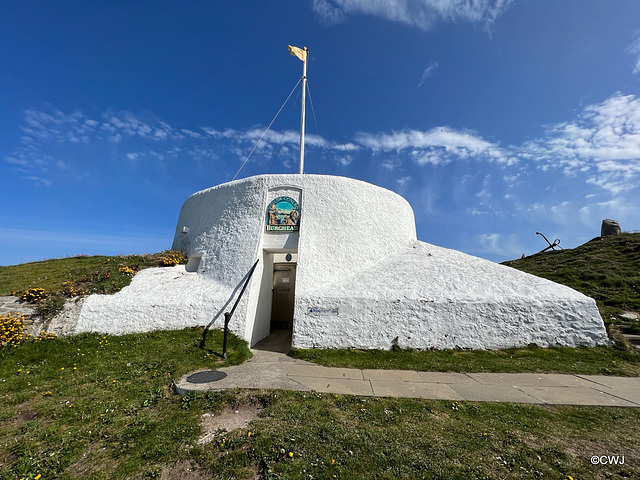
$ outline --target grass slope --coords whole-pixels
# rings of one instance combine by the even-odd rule
[[[576,248],[541,253],[513,261],[504,262],[505,265],[566,285],[595,299],[604,318],[608,320],[624,310],[634,310],[640,312],[640,233],[625,233],[617,236],[598,237]]]
[[[223,334],[219,331],[210,332],[204,349],[199,348],[203,329],[189,329],[180,331],[157,332],[116,337],[94,334],[27,342],[15,347],[0,347],[0,479],[35,478],[38,474],[45,478],[131,478],[157,469],[158,465],[184,458],[184,442],[199,433],[197,413],[184,411],[181,407],[181,398],[172,394],[169,384],[172,380],[198,368],[214,368],[241,363],[251,356],[246,343],[232,336],[229,342],[227,360],[219,361]],[[87,476],[85,470],[99,469],[99,474]]]
[[[182,253],[169,250],[154,254],[119,256],[78,256],[59,259],[52,259],[9,266],[0,266],[0,295],[11,295],[12,291],[18,292],[34,287],[41,287],[50,292],[62,291],[64,282],[69,281],[91,293],[114,293],[109,290],[123,288],[112,279],[108,282],[101,282],[105,274],[109,273],[110,278],[120,267],[129,267],[135,272],[144,268],[160,266],[163,258],[167,258],[173,255],[179,255],[182,263],[186,261]]]
[[[51,317],[62,309],[64,298],[93,293],[112,294],[129,285],[134,274],[141,269],[187,262],[183,252],[169,250],[154,254],[119,256],[80,256],[58,259],[53,259],[10,266],[0,266],[0,295],[19,295],[29,288],[42,288],[46,290],[47,297],[38,302],[38,314],[43,317]]]

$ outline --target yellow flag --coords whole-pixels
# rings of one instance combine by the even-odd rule
[[[306,61],[307,52],[303,49],[289,45],[288,48],[290,55],[292,55],[298,57],[301,61]]]

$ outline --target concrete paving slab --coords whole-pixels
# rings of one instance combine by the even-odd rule
[[[227,373],[227,377],[221,380],[215,382],[199,384],[195,384],[187,382],[187,377],[196,372],[192,372],[182,377],[175,382],[177,389],[184,391],[197,391],[220,390],[235,388],[300,390],[308,390],[304,386],[288,378],[287,374],[292,365],[289,363],[273,362],[269,363],[248,361],[240,365],[229,367],[220,368],[219,371]]]
[[[315,377],[290,375],[289,378],[312,390],[323,393],[346,394],[364,396],[374,396],[371,384],[368,380],[359,380]]]
[[[418,372],[406,370],[387,370],[365,369],[361,371],[363,372],[364,379],[371,380],[376,380],[398,382],[425,382]]]
[[[289,372],[290,376],[314,377],[325,378],[360,380],[364,379],[362,371],[358,369],[348,368],[336,368],[320,366],[294,364]]]
[[[247,360],[247,363],[271,363],[269,362],[278,363],[295,363],[296,359],[280,354],[276,352],[258,351],[252,351],[253,355],[251,359]],[[305,364],[314,365],[314,364],[308,362],[300,361],[297,362],[304,362]]]
[[[640,377],[615,377],[596,375],[591,376],[583,376],[582,378],[587,379],[591,382],[592,388],[600,389],[605,392],[633,403],[640,405]]]
[[[634,387],[635,388],[616,388],[613,392],[609,392],[610,394],[626,400],[640,406],[640,390]]]
[[[406,382],[378,380],[371,380],[371,383],[374,395],[380,397],[398,397],[415,398],[434,399],[463,400],[463,397],[448,385],[444,383]]]
[[[618,388],[623,387],[636,388],[640,391],[640,377],[616,377],[601,375],[578,375],[579,378],[605,386],[612,388]]]
[[[191,372],[176,382],[177,391],[182,394],[191,391],[222,390],[231,388],[296,390],[301,391],[315,390],[319,392],[356,395],[498,402],[640,407],[640,377],[615,377],[599,375],[505,373],[482,373],[420,372],[401,370],[387,370],[340,368],[325,367],[285,356],[290,344],[290,332],[278,332],[273,338],[269,338],[252,349],[253,357],[244,364],[218,369],[229,376],[219,381],[199,384],[187,382],[186,378],[196,372]]]
[[[629,407],[634,406],[640,406],[640,404],[631,402],[613,395],[607,392],[593,388],[581,387],[528,387],[524,386],[519,389],[531,396],[539,399],[548,404],[577,405],[621,406]]]
[[[596,387],[600,384],[582,377],[578,375],[566,374],[543,374],[547,377],[555,382],[558,386],[573,387],[585,387],[587,388]]]
[[[461,385],[468,384],[477,385],[479,382],[466,374],[461,373],[445,372],[418,372],[422,378],[424,382],[431,383],[436,383],[457,384]]]
[[[472,385],[468,384],[462,385],[456,385],[454,384],[449,386],[466,400],[473,401],[499,402],[522,403],[545,403],[525,393],[519,389],[512,386],[496,384],[488,385],[482,385],[478,384]]]
[[[562,384],[557,382],[556,380],[544,374],[528,373],[469,373],[468,375],[480,383],[486,385],[530,386],[561,386]]]

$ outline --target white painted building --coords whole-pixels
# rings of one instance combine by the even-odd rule
[[[402,197],[385,189],[346,177],[305,175],[261,175],[227,183],[195,193],[182,205],[172,248],[187,252],[188,266],[141,271],[130,286],[113,296],[92,295],[84,303],[76,330],[121,333],[211,324],[215,327],[223,326],[223,312],[230,310],[245,276],[257,260],[257,266],[231,322],[230,329],[253,345],[268,335],[272,328],[291,328],[293,347],[366,348],[469,348],[492,349],[535,344],[546,347],[606,344],[608,338],[594,300],[572,289],[502,265],[416,240],[413,210]]]

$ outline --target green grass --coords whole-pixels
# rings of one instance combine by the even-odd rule
[[[571,287],[595,299],[605,320],[616,317],[622,310],[634,310],[640,312],[640,233],[627,233],[615,236],[598,237],[576,248],[542,253],[503,263],[506,265]]]
[[[264,479],[282,478],[293,479],[397,479],[568,479],[640,478],[640,410],[625,408],[545,406],[404,399],[363,398],[310,392],[254,391],[175,395],[168,386],[171,380],[199,368],[212,368],[242,362],[249,354],[245,343],[232,336],[227,362],[220,363],[221,331],[209,332],[207,350],[200,350],[201,328],[116,337],[92,334],[34,342],[0,350],[0,478],[85,479],[175,478],[189,466],[191,479],[252,479],[255,471]],[[248,427],[221,434],[210,444],[198,446],[201,414],[226,408],[239,409],[248,402],[264,408]],[[592,466],[590,455],[625,455],[624,466]]]
[[[223,363],[220,359],[222,332],[211,331],[203,350],[199,346],[203,329],[189,329],[181,331],[158,332],[117,337],[93,334],[24,343],[16,347],[0,347],[0,465],[0,478],[33,478],[39,473],[44,478],[73,478],[79,462],[86,462],[90,468],[99,468],[100,472],[95,478],[128,478],[153,471],[166,462],[180,459],[184,454],[184,442],[199,433],[197,412],[182,409],[182,398],[174,395],[169,387],[171,381],[193,370],[241,363],[251,355],[246,343],[232,336],[229,341],[227,358]]]
[[[640,353],[618,344],[613,347],[580,347],[576,348],[558,347],[545,349],[534,346],[491,351],[471,350],[443,350],[423,351],[395,349],[391,351],[373,350],[315,349],[311,350],[293,349],[289,356],[328,366],[367,369],[393,369],[427,371],[458,372],[534,372],[538,373],[549,372],[580,374],[597,374],[627,376],[640,376]]]
[[[640,434],[635,428],[640,422],[640,411],[633,409],[558,407],[400,399],[361,398],[350,396],[304,393],[266,392],[259,395],[266,408],[261,416],[250,428],[225,436],[225,443],[194,451],[194,457],[200,467],[215,478],[248,478],[252,466],[267,478],[416,479],[530,479],[605,478],[622,474],[633,479],[640,473],[639,456],[636,447]],[[588,459],[593,453],[613,451],[625,456],[625,467],[594,468]],[[201,411],[207,408],[203,401],[198,407]],[[247,429],[254,434],[249,438]]]

